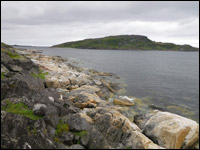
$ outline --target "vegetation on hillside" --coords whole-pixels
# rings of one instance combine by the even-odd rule
[[[13,47],[2,42],[1,43],[1,48],[7,49],[8,48],[13,48]]]
[[[177,45],[172,43],[168,43],[156,42],[149,39],[145,36],[137,35],[121,35],[119,36],[111,36],[102,38],[90,39],[81,40],[81,41],[68,42],[61,44],[55,45],[52,47],[67,47],[74,48],[93,49],[112,49],[131,50],[169,50],[188,51],[197,51],[198,49],[199,48],[195,48],[189,45]]]

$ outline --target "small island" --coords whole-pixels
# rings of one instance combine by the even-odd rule
[[[197,51],[200,49],[186,44],[184,45],[178,45],[171,43],[167,43],[157,42],[150,40],[147,36],[137,35],[119,35],[117,36],[109,36],[101,38],[87,39],[78,41],[68,42],[52,46],[52,47],[71,48],[91,49],[107,49],[126,50],[156,50],[169,51],[167,50],[174,51]]]

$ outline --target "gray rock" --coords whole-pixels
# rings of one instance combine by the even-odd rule
[[[72,114],[74,115],[69,115],[69,119],[67,120],[68,126],[69,124],[70,131],[75,131],[75,132],[84,130],[88,130],[90,128],[90,124],[89,123],[86,119],[81,117],[80,114]]]
[[[89,135],[90,132],[87,133],[89,134],[82,136],[81,137],[81,141],[80,139],[81,145],[82,145],[86,147],[88,145],[90,137],[90,133]]]
[[[77,144],[70,146],[69,150],[70,149],[86,149],[84,147],[78,144]]]
[[[1,56],[1,64],[2,64],[11,71],[19,72],[23,70],[27,70],[31,71],[35,73],[38,73],[39,71],[39,69],[37,65],[33,63],[30,59],[26,58],[25,56],[20,54],[15,51],[10,49],[9,51],[7,48],[6,52],[3,52]],[[14,59],[8,55],[8,53],[12,53],[13,55],[17,55],[21,58]]]
[[[16,65],[10,65],[9,68],[10,71],[19,72],[21,72],[23,69],[20,67]]]
[[[97,130],[93,127],[88,131],[90,132],[90,136],[89,141],[87,145],[87,148],[90,149],[108,149],[109,147],[109,146],[106,139],[105,138],[102,134],[102,133]]]
[[[58,150],[59,149],[70,149],[70,147],[65,145],[62,143],[60,143],[56,142],[55,144]]]
[[[1,73],[4,72],[5,73],[9,72],[9,71],[2,63],[1,66]]]
[[[47,125],[46,130],[47,128],[48,134],[51,138],[54,138],[55,136],[56,131],[55,128],[51,127],[53,126]]]
[[[102,85],[102,82],[98,80],[94,80],[95,84],[99,86]]]
[[[56,148],[54,145],[49,139],[39,132],[37,132],[33,125],[36,121],[28,118],[21,115],[9,113],[6,113],[6,115],[3,119],[2,117],[1,132],[1,148],[12,149],[21,149],[25,147],[30,147],[33,149],[40,149],[45,148],[49,149]]]
[[[45,104],[42,104],[38,103],[34,105],[33,110],[34,114],[40,116],[45,116],[46,110],[47,108]]]
[[[43,80],[41,78],[33,77],[29,72],[25,71],[23,71],[23,74],[16,74],[14,77],[13,75],[13,79],[17,79],[16,80],[25,82],[32,91],[32,89],[34,90],[39,90],[37,91],[42,90],[45,88],[44,85]]]
[[[50,104],[48,104],[47,107],[46,114],[44,118],[45,119],[45,123],[51,125],[49,126],[54,126],[52,127],[56,128],[58,123],[59,123],[59,110],[54,106]]]
[[[70,132],[64,133],[66,132],[64,132],[61,137],[61,139],[62,139],[64,144],[67,145],[72,145],[73,143],[74,135]]]

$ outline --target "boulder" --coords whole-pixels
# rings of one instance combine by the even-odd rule
[[[72,85],[78,85],[79,87],[85,85],[93,85],[94,82],[93,82],[91,77],[88,75],[81,73],[77,74],[74,78],[74,76],[70,77],[69,78],[71,82]]]
[[[83,85],[83,86],[77,88],[71,91],[81,91],[79,92],[84,91],[85,91],[85,92],[93,94],[94,93],[100,91],[100,89],[96,86],[87,85]]]
[[[102,85],[100,87],[100,91],[97,92],[97,95],[102,99],[107,100],[114,95],[112,94],[114,93],[110,92],[110,90],[108,88]]]
[[[78,91],[76,90],[75,89],[72,93],[68,93],[70,94],[66,97],[69,98],[66,100],[69,100],[74,103],[74,107],[75,106],[82,109],[85,108],[93,108],[97,106],[97,104],[101,102],[102,101],[97,94],[93,93],[93,94],[85,92],[86,91],[83,91],[79,93],[79,89]]]
[[[78,113],[77,114],[69,115],[69,118],[67,119],[67,123],[69,126],[70,131],[77,132],[84,130],[88,130],[90,127],[90,125],[92,122],[91,118],[86,115]]]
[[[140,117],[139,116],[135,117],[135,121],[143,131],[144,134],[151,139],[156,143],[161,146],[168,149],[180,149],[194,148],[197,143],[199,139],[199,125],[197,122],[175,114],[167,112],[156,111],[152,114],[144,115]]]
[[[128,106],[132,106],[135,104],[131,101],[126,99],[114,99],[113,102],[115,105],[121,105]]]
[[[124,134],[122,138],[123,139],[122,142],[125,146],[126,144],[126,148],[133,149],[164,149],[164,148],[156,144],[151,140],[141,133],[142,132],[136,131],[132,131],[128,134],[129,136],[127,137],[127,134]]]
[[[80,140],[80,143],[85,147],[89,149],[104,149],[109,148],[109,146],[104,135],[93,126],[93,121],[88,115],[81,113],[77,113],[79,114],[70,115],[68,119],[67,120],[67,124],[69,125],[70,131],[75,132],[79,132],[79,133],[84,131],[86,133],[83,135],[75,136],[76,141],[77,140]]]
[[[15,51],[16,50],[10,49],[6,49],[5,51],[1,53],[1,64],[3,64],[7,69],[8,67],[8,70],[16,72],[21,72],[23,70],[27,70],[34,73],[38,73],[39,71],[39,67],[35,64],[29,59],[23,55],[20,54]]]
[[[18,80],[19,80],[24,82],[28,85],[29,89],[38,90],[43,90],[45,88],[44,85],[43,81],[42,79],[37,77],[33,77],[29,72],[25,71],[24,70],[22,74],[17,74],[11,78]]]
[[[133,149],[137,148],[139,149],[144,148],[148,149],[149,148],[154,148],[158,149],[162,148],[141,133],[141,131],[138,126],[133,123],[119,112],[113,109],[107,108],[98,107],[95,109],[84,109],[83,112],[90,116],[92,120],[92,124],[94,124],[95,130],[98,130],[93,132],[99,132],[103,135],[103,139],[105,139],[108,147],[111,148],[115,148],[119,147],[126,148],[133,148]]]
[[[93,80],[95,84],[99,86],[102,85],[102,82],[98,80]]]
[[[49,149],[53,149],[57,148],[55,146],[49,138],[49,137],[42,134],[40,126],[37,128],[36,129],[33,125],[38,121],[32,120],[30,119],[21,115],[6,112],[4,115],[4,116],[1,121],[3,122],[1,125],[1,148],[6,149],[21,149],[26,148],[37,149],[41,149],[45,148]],[[39,125],[41,125],[43,121],[39,121]]]
[[[48,102],[47,107],[44,119],[46,124],[47,124],[55,128],[56,128],[58,123],[59,123],[59,109],[58,108],[54,106],[49,103]]]
[[[55,76],[55,75],[52,77],[47,76],[45,82],[47,87],[60,88],[68,88],[70,86],[70,82],[68,78],[67,80],[66,76],[65,79],[61,78],[59,78],[59,75]]]
[[[47,108],[45,104],[40,104],[38,103],[34,105],[33,110],[34,114],[40,116],[45,116],[46,110]]]
[[[62,142],[66,145],[72,145],[73,143],[74,135],[70,132],[66,132],[68,133],[64,132],[61,136],[61,138]]]
[[[2,64],[1,65],[1,73],[6,73],[10,71]]]

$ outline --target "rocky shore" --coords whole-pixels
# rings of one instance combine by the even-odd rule
[[[79,67],[75,65],[68,60],[58,56],[46,56],[32,50],[18,50],[11,48],[1,47],[1,148],[4,149],[90,149],[167,149],[197,149],[199,138],[199,124],[194,121],[172,113],[155,110],[145,114],[129,116],[125,113],[127,107],[134,106],[139,106],[133,99],[123,96],[117,96],[123,90],[118,83],[119,78],[117,75]]]

